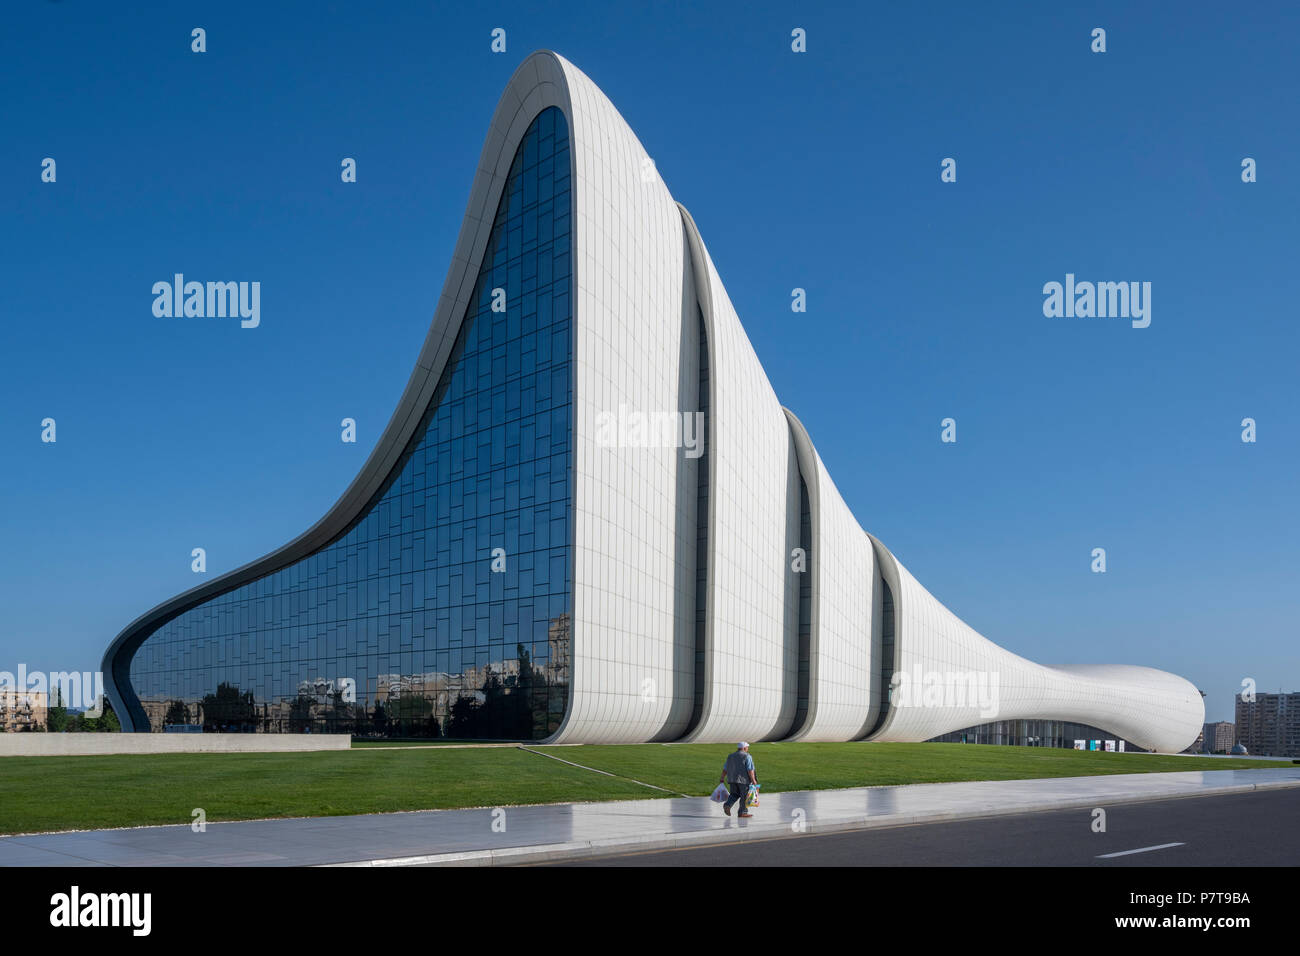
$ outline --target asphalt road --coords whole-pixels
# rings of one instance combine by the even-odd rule
[[[800,836],[696,848],[628,853],[548,865],[565,866],[705,867],[710,866],[1036,866],[1170,867],[1185,866],[1300,866],[1300,788],[1105,806],[1105,832],[1095,832],[1092,809],[1045,811],[1016,816]]]

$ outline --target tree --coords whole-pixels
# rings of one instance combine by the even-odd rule
[[[171,700],[169,704],[164,720],[164,725],[185,725],[190,723],[188,709],[182,701],[178,700]]]
[[[69,720],[68,715],[68,709],[63,706],[56,706],[56,708],[49,708],[45,713],[45,726],[47,726],[52,734],[64,734],[68,729]]]
[[[120,721],[109,701],[106,698],[103,702],[104,715],[100,718],[101,724],[101,729],[107,732],[121,732],[121,726]]]
[[[102,710],[101,716],[97,718],[79,715],[77,725],[71,729],[85,732],[121,732],[120,723],[110,703],[106,697],[101,700]]]

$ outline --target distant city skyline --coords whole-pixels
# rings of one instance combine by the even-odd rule
[[[1266,754],[1290,757],[1300,757],[1300,692],[1285,694],[1257,693],[1248,698],[1243,695],[1237,697],[1234,730],[1236,741],[1242,744],[1253,755]]]

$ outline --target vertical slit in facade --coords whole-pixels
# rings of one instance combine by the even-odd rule
[[[702,313],[696,308],[699,331],[699,408],[702,425],[701,447],[703,451],[697,462],[696,561],[694,695],[689,730],[694,730],[702,719],[706,687],[706,649],[708,584],[710,453],[709,350]]]
[[[882,588],[882,649],[880,678],[877,690],[880,701],[879,713],[868,737],[878,732],[883,726],[890,710],[889,692],[894,671],[895,615],[894,601],[891,588],[882,576],[877,580]]]
[[[805,557],[805,567],[799,579],[798,665],[797,690],[797,705],[792,728],[792,734],[802,729],[807,717],[809,702],[811,647],[811,616],[813,563],[810,503],[806,481],[800,474],[800,546]]]

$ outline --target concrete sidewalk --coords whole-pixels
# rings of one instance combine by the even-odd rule
[[[208,824],[204,833],[195,833],[186,825],[0,837],[0,866],[82,866],[497,865],[560,860],[629,851],[798,836],[804,834],[1017,814],[1049,809],[1109,807],[1120,803],[1300,786],[1300,768],[1202,771],[799,791],[764,795],[751,820],[724,816],[719,806],[702,797],[361,815]]]

